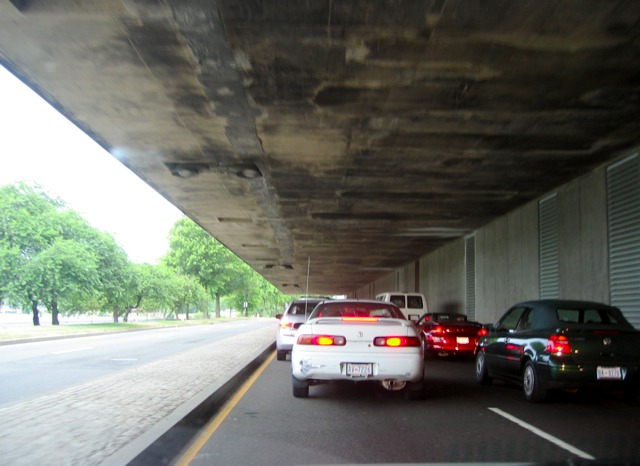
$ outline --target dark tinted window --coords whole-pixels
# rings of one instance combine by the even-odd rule
[[[616,324],[623,323],[618,320],[615,314],[605,309],[557,309],[557,316],[559,321],[569,323],[603,324]]]
[[[496,330],[500,331],[504,331],[515,330],[518,323],[522,315],[527,309],[523,307],[519,307],[517,308],[513,308],[497,323]]]
[[[295,302],[288,308],[288,313],[292,315],[302,315],[311,313],[316,306],[320,301],[302,301],[300,302]]]
[[[318,306],[311,315],[310,319],[317,317],[367,317],[394,318],[406,319],[399,309],[391,304],[373,303],[325,303]]]
[[[405,308],[405,296],[403,295],[391,295],[390,298],[390,302],[400,308]]]
[[[525,311],[527,312],[522,313],[517,325],[517,332],[530,330],[532,327],[532,313],[530,309],[529,309]]]
[[[416,309],[420,309],[424,308],[422,296],[407,296],[408,308]]]

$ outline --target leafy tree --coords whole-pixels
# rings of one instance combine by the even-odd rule
[[[33,302],[37,301],[42,303],[52,313],[52,325],[59,325],[59,307],[62,302],[70,308],[81,306],[83,302],[95,292],[98,281],[96,261],[94,254],[79,244],[69,240],[58,239],[48,248],[39,253],[22,267],[19,280],[15,285],[17,290]]]
[[[133,268],[135,280],[134,281],[136,287],[135,296],[135,307],[141,310],[148,311],[163,311],[165,315],[171,308],[171,304],[173,288],[171,284],[175,274],[173,270],[163,265],[139,264],[134,264]]]
[[[255,314],[267,316],[274,316],[278,311],[282,309],[284,304],[292,299],[290,296],[284,294],[255,271],[251,269],[247,266],[245,273],[240,275],[243,280],[242,287],[238,288],[232,295],[230,302],[235,309],[241,309],[244,316]]]
[[[179,313],[184,312],[188,321],[190,313],[191,308],[199,309],[205,311],[208,299],[208,294],[204,288],[195,277],[184,275],[174,274],[170,282],[167,283],[170,290],[169,312],[178,318]]]
[[[51,246],[59,234],[55,220],[59,210],[65,206],[61,200],[51,198],[38,186],[30,186],[23,183],[19,183],[15,185],[7,185],[0,188],[0,298],[13,298],[28,305],[32,308],[34,326],[39,324],[38,297],[21,288],[20,284],[25,282],[20,280],[21,271],[28,263],[42,251]]]
[[[58,199],[54,199],[47,195],[41,187],[19,183],[15,185],[8,185],[0,187],[0,242],[16,246],[20,248],[22,254],[28,258],[47,247],[60,235],[54,220],[59,210],[65,207],[64,202]]]
[[[181,273],[195,277],[215,301],[215,316],[220,318],[220,297],[231,293],[244,284],[241,275],[247,266],[224,246],[191,220],[187,218],[182,218],[176,222],[169,235],[169,251],[164,260],[167,265]],[[206,312],[204,318],[208,318]]]
[[[273,285],[261,276],[260,276],[257,284],[259,299],[259,307],[262,311],[261,315],[268,316],[274,316],[283,309],[284,304],[291,300],[291,296],[284,294]]]
[[[97,288],[100,294],[100,308],[112,313],[114,323],[118,322],[120,315],[124,316],[124,320],[128,321],[129,303],[130,305],[128,290],[134,278],[132,266],[126,254],[109,234],[96,232],[91,242],[96,258],[98,269],[98,276],[99,284]]]
[[[50,198],[40,187],[32,187],[21,183],[0,188],[0,271],[4,272],[0,281],[0,297],[7,296],[32,308],[34,325],[39,325],[38,305],[42,304],[52,312],[52,324],[59,325],[59,314],[62,305],[66,313],[84,312],[88,309],[99,309],[112,311],[115,323],[121,314],[126,313],[126,284],[130,281],[131,273],[129,260],[124,252],[107,233],[100,232],[93,228],[77,213],[67,208],[63,202]]]
[[[162,267],[145,263],[141,264],[131,264],[131,272],[129,281],[126,283],[127,303],[125,316],[123,320],[128,322],[128,315],[133,309],[150,310],[162,309],[166,300],[167,287],[163,285],[167,281],[163,280],[161,268]],[[151,307],[146,306],[147,302]]]

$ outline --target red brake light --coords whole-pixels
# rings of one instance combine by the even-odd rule
[[[432,332],[435,333],[439,334],[444,333],[444,329],[440,326],[436,326],[433,330]]]
[[[488,334],[488,333],[487,329],[483,328],[482,328],[478,330],[478,336],[484,336]]]
[[[549,336],[546,345],[546,351],[553,354],[559,355],[566,354],[571,354],[571,349],[567,337],[563,335],[558,335],[554,334]]]
[[[373,339],[374,346],[395,347],[415,347],[420,346],[420,342],[419,338],[415,337],[377,337]]]
[[[297,340],[297,344],[303,345],[326,346],[342,346],[346,344],[346,338],[342,336],[322,335],[312,335],[307,334],[303,335],[300,335]]]
[[[292,322],[281,322],[280,325],[281,328],[286,329],[293,329],[294,327],[294,323]]]
[[[342,321],[351,322],[377,322],[379,318],[375,317],[342,317],[341,319]]]

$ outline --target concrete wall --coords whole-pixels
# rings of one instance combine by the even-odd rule
[[[420,268],[418,262],[414,262],[406,265],[396,270],[380,279],[361,288],[353,292],[348,294],[348,297],[362,299],[372,299],[379,293],[390,291],[404,291],[409,292],[422,291],[419,287],[419,272]]]
[[[475,231],[476,267],[476,320],[483,322],[494,322],[515,302],[539,298],[538,233],[538,199]],[[608,302],[606,183],[606,169],[600,169],[557,190],[558,208],[558,233],[559,285],[561,298],[585,299]],[[436,309],[445,307],[452,303],[464,303],[465,292],[464,259],[464,241],[459,240],[422,258],[421,263],[428,273],[421,278],[422,289],[427,290],[431,306]]]
[[[539,294],[538,261],[538,206],[537,200],[497,220],[476,232],[476,320],[483,322],[494,322],[514,302],[537,298]]]
[[[609,302],[607,210],[606,187],[606,168],[595,172],[568,185],[563,189],[558,191],[559,223],[559,274],[560,296],[564,297]]]
[[[455,240],[431,254],[422,258],[420,262],[421,275],[420,280],[420,289],[425,294],[429,311],[434,312],[444,311],[451,312],[464,312],[465,281],[464,272],[464,240]]]
[[[592,300],[609,303],[606,178],[606,167],[601,167],[593,172],[557,189],[558,215],[558,267],[560,298]],[[483,322],[495,322],[509,306],[518,301],[539,298],[539,272],[538,199],[474,232],[476,256],[475,261],[476,320]],[[421,258],[418,263],[401,268],[357,292],[358,297],[373,297],[377,293],[390,290],[422,291],[426,296],[430,311],[448,310],[465,311],[465,240],[458,239]]]

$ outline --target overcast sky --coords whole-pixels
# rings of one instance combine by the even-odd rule
[[[132,261],[155,263],[168,249],[168,232],[177,219],[182,216],[181,212],[152,189],[0,65],[0,186],[21,181],[40,184],[53,197],[59,197],[97,229],[111,233]]]

